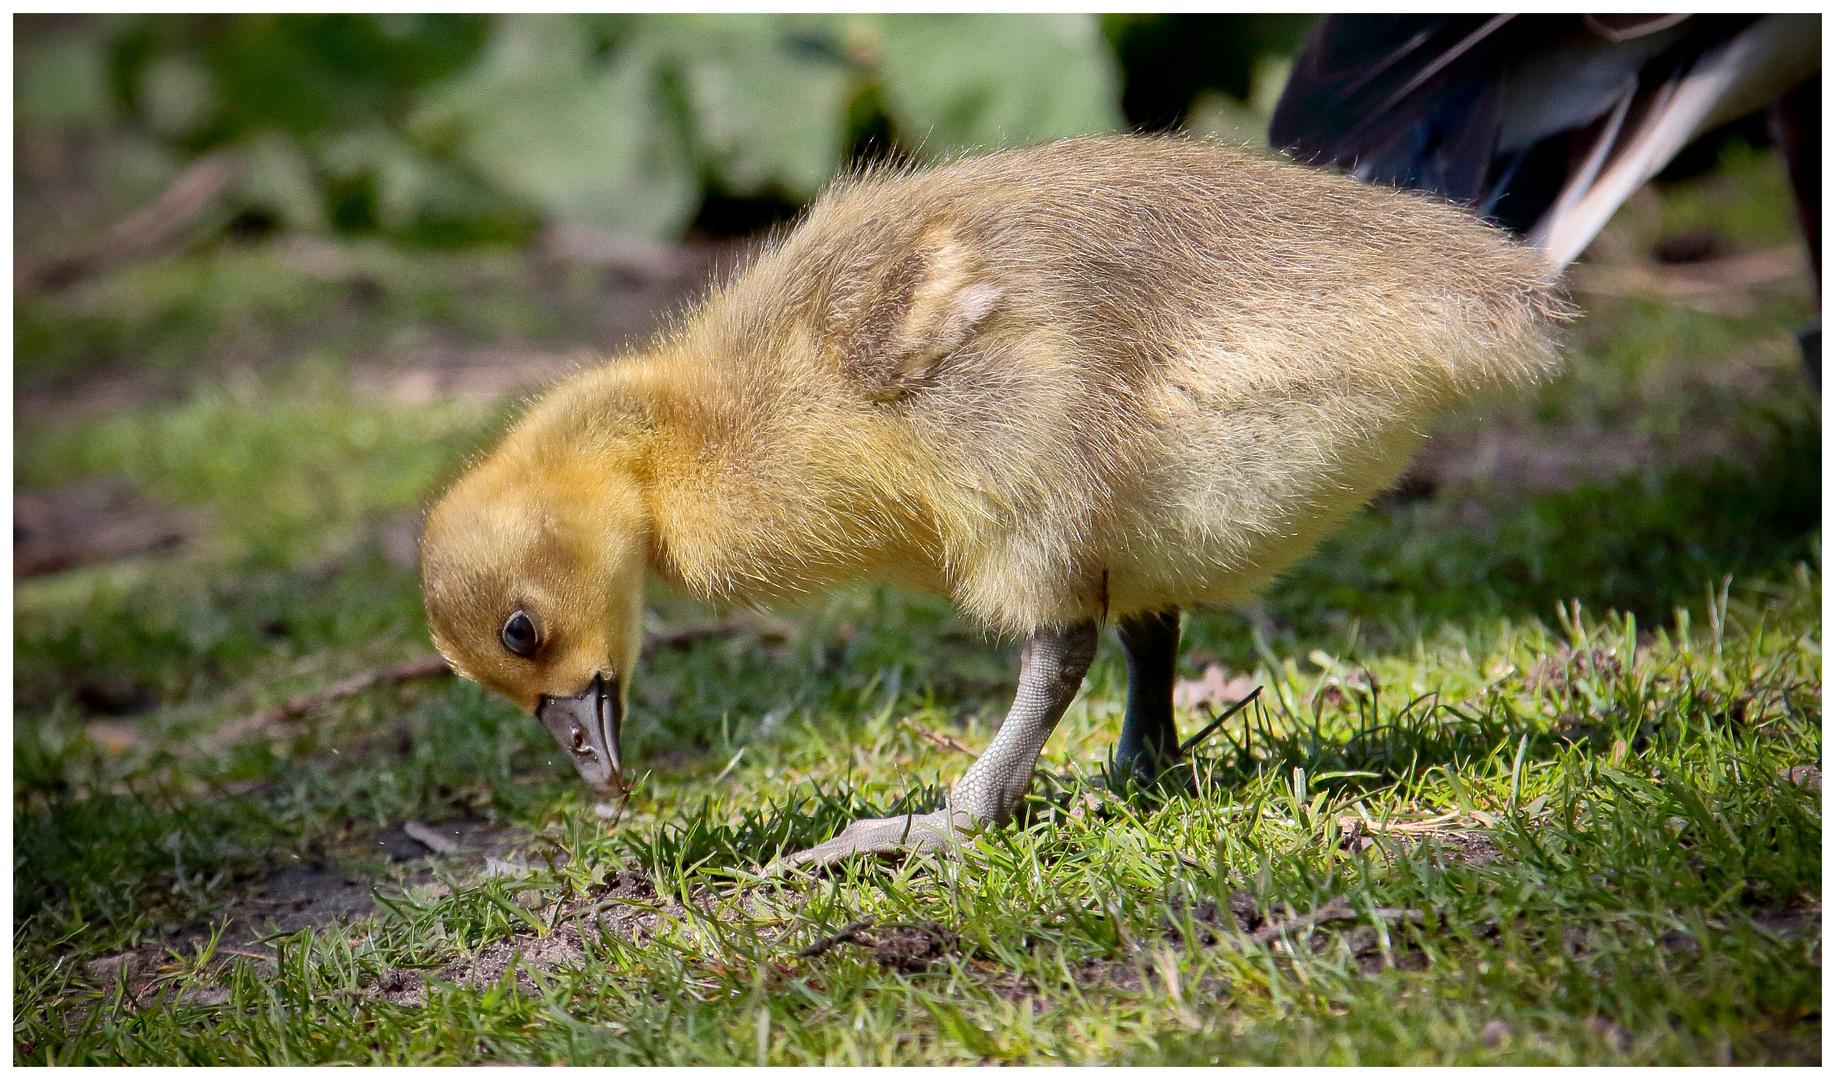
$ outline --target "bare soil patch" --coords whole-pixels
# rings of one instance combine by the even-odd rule
[[[203,524],[196,512],[184,513],[158,506],[113,479],[97,478],[41,493],[16,494],[13,501],[15,580],[177,548],[201,533]]]

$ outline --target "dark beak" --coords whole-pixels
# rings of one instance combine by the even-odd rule
[[[535,713],[570,756],[584,781],[600,795],[614,795],[620,793],[621,758],[619,748],[622,704],[616,679],[598,674],[582,694],[566,698],[543,696]]]

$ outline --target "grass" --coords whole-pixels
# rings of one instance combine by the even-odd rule
[[[426,650],[413,573],[390,544],[393,530],[503,422],[503,407],[445,400],[417,404],[353,395],[341,374],[369,343],[451,329],[452,309],[412,297],[452,295],[484,270],[404,262],[399,305],[337,324],[349,290],[292,292],[257,281],[265,254],[209,249],[42,304],[41,373],[89,371],[145,331],[149,363],[169,371],[187,349],[249,351],[203,364],[186,395],[111,413],[21,418],[14,481],[29,492],[101,475],[216,522],[206,539],[181,551],[20,581],[15,588],[14,1020],[17,1064],[945,1064],[972,1063],[1755,1064],[1820,1062],[1820,794],[1802,768],[1820,763],[1820,428],[1789,350],[1807,298],[1781,291],[1736,318],[1631,298],[1589,297],[1568,373],[1533,399],[1446,421],[1446,438],[1481,425],[1575,436],[1630,430],[1676,451],[1713,434],[1715,455],[1662,454],[1622,473],[1534,493],[1473,481],[1367,512],[1276,585],[1258,608],[1188,616],[1184,677],[1215,662],[1266,687],[1161,788],[1119,799],[1100,782],[1126,689],[1112,640],[1044,753],[1023,822],[970,840],[954,856],[773,881],[756,873],[776,853],[825,838],[851,818],[931,807],[969,760],[913,729],[985,746],[1010,694],[1017,650],[984,638],[940,601],[866,586],[708,635],[666,635],[726,617],[659,593],[625,747],[641,778],[623,806],[596,806],[539,727],[470,683],[385,685],[232,739],[227,725],[300,693]],[[1774,162],[1735,152],[1719,173],[1630,208],[1613,227],[1635,244],[1724,214],[1756,246],[1789,239]],[[480,338],[551,333],[514,268],[480,256],[507,284],[503,313],[471,312]],[[439,856],[407,839],[409,823],[461,830],[467,849]],[[1341,908],[1356,915],[1305,930],[1292,917]],[[347,920],[327,916],[336,897],[364,900]]]
[[[543,341],[580,317],[580,304],[540,291],[524,260],[512,252],[487,250],[457,255],[398,251],[371,243],[338,245],[301,241],[254,244],[226,239],[178,258],[136,264],[57,293],[22,296],[15,304],[16,380],[21,388],[53,387],[74,376],[128,365],[144,375],[179,378],[202,367],[220,370],[269,363],[278,354],[315,352],[335,361],[402,349],[402,335],[458,342]]]

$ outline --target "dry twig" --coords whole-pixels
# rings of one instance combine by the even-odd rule
[[[1185,755],[1228,720],[1261,696],[1263,687],[1257,686],[1247,695],[1230,706],[1222,713],[1216,716],[1202,729],[1179,746],[1178,752],[1181,756]]]
[[[767,641],[783,639],[789,635],[790,629],[782,624],[754,615],[742,615],[719,622],[691,625],[645,633],[643,649],[648,652],[658,647],[689,648],[703,640],[730,637],[749,632],[756,633],[760,639]]]
[[[336,700],[355,694],[376,685],[408,681],[451,674],[451,669],[442,656],[430,654],[406,662],[353,675],[320,690],[298,695],[288,701],[227,724],[217,732],[216,739],[219,745],[229,745],[252,732],[302,716]]]
[[[1368,833],[1389,833],[1416,835],[1487,827],[1496,821],[1490,815],[1475,811],[1470,818],[1463,817],[1460,812],[1456,811],[1428,818],[1407,818],[1382,821],[1351,816],[1340,816],[1339,821],[1340,832],[1348,837]]]
[[[810,958],[819,956],[844,943],[857,943],[857,935],[873,926],[877,920],[873,917],[867,917],[848,923],[838,932],[821,938],[800,950],[797,955],[801,958]]]
[[[1753,308],[1750,289],[1778,284],[1800,274],[1807,278],[1809,269],[1801,245],[1794,244],[1752,253],[1671,267],[1575,263],[1569,275],[1573,288],[1581,293],[1636,297],[1686,306],[1712,314],[1745,314]]]
[[[1295,931],[1306,930],[1323,923],[1356,920],[1360,913],[1342,896],[1332,898],[1313,912],[1270,924],[1248,935],[1246,940],[1260,944],[1267,944]],[[1420,924],[1425,922],[1425,914],[1417,908],[1376,908],[1369,913],[1372,918],[1393,922],[1412,922]]]
[[[404,833],[427,848],[439,854],[452,854],[460,850],[460,843],[451,837],[417,821],[409,821],[402,826]]]
[[[205,155],[182,172],[156,201],[115,225],[100,241],[75,254],[33,265],[15,267],[15,290],[27,292],[40,288],[59,289],[135,256],[154,251],[170,243],[209,208],[236,177],[239,163],[225,151]]]
[[[901,724],[918,736],[938,749],[954,751],[974,757],[976,752],[959,741],[947,735],[933,731],[915,723],[910,717],[901,717]]]
[[[707,271],[706,259],[702,253],[681,245],[659,243],[635,235],[575,224],[556,224],[544,230],[538,240],[537,249],[541,255],[559,262],[604,267],[651,283],[665,283],[695,276]]]

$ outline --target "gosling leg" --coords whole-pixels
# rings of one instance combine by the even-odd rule
[[[1027,789],[1036,759],[1052,730],[1074,698],[1097,648],[1098,623],[1090,620],[1062,630],[1042,630],[1026,640],[1021,649],[1021,668],[1015,700],[992,743],[951,790],[946,808],[932,813],[855,821],[832,840],[782,858],[781,866],[827,865],[858,854],[885,855],[933,851],[949,845],[951,832],[964,833],[1009,823]]]
[[[1112,782],[1121,785],[1131,778],[1139,782],[1149,781],[1177,761],[1179,740],[1173,714],[1173,694],[1180,635],[1179,609],[1173,608],[1159,613],[1131,615],[1120,620],[1117,629],[1125,649],[1129,686],[1125,717],[1115,753]]]

